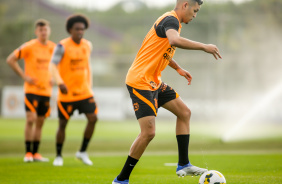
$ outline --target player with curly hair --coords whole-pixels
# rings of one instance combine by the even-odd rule
[[[95,102],[92,90],[92,80],[90,62],[90,55],[92,50],[92,46],[91,42],[83,38],[84,33],[89,25],[88,19],[82,15],[72,15],[67,20],[66,25],[66,29],[70,36],[68,38],[61,40],[59,44],[55,48],[51,62],[51,67],[52,75],[59,87],[57,104],[58,106],[59,126],[57,131],[56,140],[56,149],[57,155],[53,163],[54,166],[63,166],[62,150],[65,137],[65,131],[68,121],[75,110],[86,115],[88,122],[85,129],[82,144],[80,150],[76,153],[76,157],[81,160],[87,165],[93,165],[92,161],[90,160],[86,151],[97,121],[97,115],[98,109]]]

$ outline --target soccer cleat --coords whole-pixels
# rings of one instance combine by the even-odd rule
[[[129,184],[129,180],[119,181],[117,179],[116,177],[112,183],[113,184]]]
[[[176,168],[176,173],[179,177],[183,177],[188,175],[193,176],[197,176],[202,174],[207,171],[209,170],[201,168],[191,165],[193,164],[187,163],[189,164],[187,164],[183,166],[178,165],[177,170]]]
[[[27,152],[25,155],[24,160],[24,162],[33,162],[33,156],[31,152]]]
[[[53,165],[56,166],[63,166],[63,158],[61,156],[57,156],[53,162]]]
[[[93,165],[92,161],[90,160],[87,153],[86,152],[82,152],[78,151],[76,154],[76,158],[82,161],[84,164],[89,165]]]
[[[49,159],[47,158],[42,157],[41,154],[37,153],[36,152],[33,156],[33,160],[39,162],[49,162]]]

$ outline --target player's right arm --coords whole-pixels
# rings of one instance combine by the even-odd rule
[[[63,79],[61,77],[58,69],[57,66],[61,60],[63,56],[64,52],[64,47],[60,44],[58,44],[54,50],[52,58],[50,64],[50,71],[52,76],[56,83],[59,87],[60,91],[64,94],[67,94],[68,90],[65,84],[64,83]]]
[[[216,58],[214,59],[222,58],[219,52],[219,50],[215,45],[211,44],[205,44],[198,42],[194,41],[181,37],[177,31],[173,29],[169,29],[166,31],[166,35],[168,39],[171,46],[173,46],[184,49],[193,50],[202,50],[213,55]]]
[[[21,67],[19,66],[18,62],[19,58],[16,56],[14,52],[13,52],[7,57],[6,61],[7,63],[22,79],[30,84],[35,85],[36,80],[26,75],[25,74]]]

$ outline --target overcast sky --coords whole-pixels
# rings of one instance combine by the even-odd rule
[[[119,2],[123,1],[125,0],[48,0],[50,1],[59,4],[70,5],[68,6],[83,8],[91,9],[106,10],[110,8]],[[145,3],[150,7],[161,7],[166,6],[170,4],[174,4],[176,0],[140,0]],[[223,2],[232,1],[236,3],[240,3],[249,0],[204,0],[207,2]]]

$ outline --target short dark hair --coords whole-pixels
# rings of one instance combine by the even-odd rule
[[[49,26],[50,25],[49,21],[48,21],[44,19],[39,19],[35,21],[35,27]]]
[[[69,30],[73,27],[73,25],[78,22],[84,23],[86,29],[87,29],[89,25],[89,21],[87,17],[81,14],[77,14],[73,15],[70,15],[72,16],[68,17],[66,24],[66,29],[69,34]]]
[[[203,0],[192,0],[190,2],[192,1],[193,3],[193,4],[197,2],[200,6],[201,5],[203,4]]]
[[[194,0],[200,5],[204,4],[203,3],[203,0]]]

